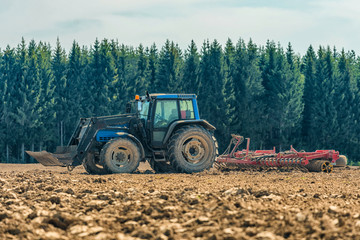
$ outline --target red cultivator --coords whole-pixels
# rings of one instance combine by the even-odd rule
[[[245,139],[241,136],[232,134],[232,139],[225,153],[219,156],[216,161],[219,168],[251,169],[256,168],[264,169],[269,168],[298,169],[304,171],[332,173],[334,164],[335,165],[345,166],[347,160],[345,156],[339,155],[339,152],[334,150],[317,150],[314,152],[298,152],[291,146],[290,150],[282,152],[276,153],[275,148],[272,150],[261,150],[251,151],[249,150],[250,138],[247,138],[247,145],[245,150],[238,150],[239,146]],[[232,144],[235,146],[231,149]]]

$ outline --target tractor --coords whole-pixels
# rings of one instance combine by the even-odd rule
[[[36,152],[26,151],[29,155],[45,166],[66,166],[70,170],[82,164],[89,174],[132,173],[138,168],[140,162],[148,161],[156,173],[173,172],[190,173],[203,171],[212,167],[217,155],[218,147],[214,134],[215,127],[205,120],[201,119],[198,111],[197,98],[195,94],[147,94],[143,96],[136,95],[134,100],[126,104],[126,113],[118,115],[86,118],[81,118],[71,137],[67,146],[58,146],[55,153],[50,153],[46,151]]]

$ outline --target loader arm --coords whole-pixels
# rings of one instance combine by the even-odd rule
[[[124,115],[119,115],[100,117],[85,118],[81,118],[71,137],[69,141],[68,146],[64,147],[57,147],[56,153],[50,153],[46,151],[38,152],[26,151],[29,155],[36,159],[37,161],[46,166],[65,166],[69,165],[73,167],[78,166],[82,164],[83,160],[89,151],[93,150],[96,144],[96,137],[99,130],[119,131],[129,131],[129,127],[122,127],[136,117],[135,114],[122,114]]]
[[[77,149],[77,154],[73,157],[73,161],[71,165],[75,167],[76,166],[81,165],[84,158],[91,149],[95,146],[96,140],[96,136],[99,130],[104,130],[102,129],[118,131],[129,130],[129,128],[125,127],[117,127],[126,123],[129,123],[132,118],[134,118],[134,115],[127,114],[125,115],[120,115],[101,117],[96,117],[90,118],[86,130],[80,140]],[[75,137],[74,139],[70,140],[69,145],[74,141]]]

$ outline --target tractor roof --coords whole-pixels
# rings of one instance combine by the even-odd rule
[[[150,98],[157,99],[176,99],[180,98],[182,99],[187,98],[191,99],[196,98],[196,95],[194,94],[170,94],[158,93],[156,94],[149,94]]]

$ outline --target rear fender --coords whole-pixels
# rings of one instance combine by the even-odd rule
[[[163,145],[165,145],[171,136],[173,132],[177,130],[180,127],[187,125],[199,125],[210,131],[214,131],[217,129],[207,121],[205,120],[201,120],[201,119],[199,120],[179,120],[174,122],[170,125],[166,134],[163,140]]]
[[[135,142],[139,148],[141,153],[141,160],[145,159],[145,151],[143,146],[139,139],[137,138],[133,135],[126,132],[119,132],[116,134],[120,137],[118,138],[129,138]]]

